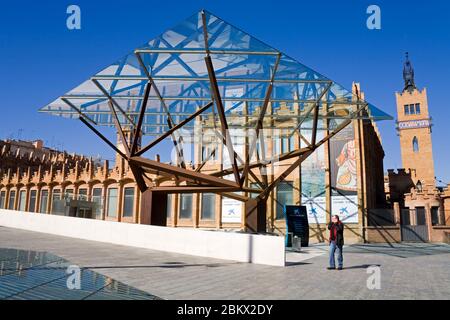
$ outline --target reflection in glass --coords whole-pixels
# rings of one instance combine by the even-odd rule
[[[294,203],[294,198],[293,200],[294,193],[293,182],[292,182],[285,181],[280,183],[277,187],[276,198],[276,219],[284,219],[284,206],[289,205],[293,205]]]
[[[192,216],[192,199],[193,195],[191,194],[181,194],[180,197],[180,218],[183,219],[190,219]]]
[[[0,300],[114,300],[154,300],[159,298],[153,295],[139,290],[85,268],[80,269],[80,279],[81,281],[79,290],[70,290],[67,285],[69,278],[73,273],[67,273],[68,267],[74,264],[58,256],[45,252],[28,251],[4,248],[0,248]]]
[[[108,189],[107,206],[107,216],[110,217],[115,218],[117,215],[117,201],[118,189],[116,188],[110,188]]]
[[[127,187],[129,188],[124,188],[124,197],[123,216],[126,217],[132,217],[134,213],[134,200],[135,188],[133,187]]]
[[[8,209],[10,210],[14,210],[15,201],[16,191],[12,190],[10,192],[9,198]]]
[[[94,188],[92,192],[92,200],[95,204],[95,210],[94,208],[95,215],[97,219],[101,218],[102,214],[103,205],[102,190],[101,188]]]
[[[0,194],[0,209],[4,209],[6,200],[6,192],[4,191],[3,190]]]
[[[40,209],[40,213],[47,213],[48,198],[49,192],[48,190],[42,190],[41,193]]]
[[[19,194],[19,211],[25,211],[26,207],[26,190],[21,190]]]
[[[71,199],[75,198],[74,197],[74,190],[72,189],[66,189],[65,192],[65,198],[70,200]]]
[[[173,205],[172,202],[174,198],[173,194],[168,194],[167,199],[167,208],[166,210],[167,218],[171,218],[172,216]]]
[[[37,190],[31,190],[30,193],[30,199],[28,211],[31,212],[35,212],[36,210],[36,204],[37,194]]]
[[[202,194],[202,202],[201,219],[204,220],[215,220],[215,201],[216,195],[214,194],[204,193],[206,194]]]
[[[87,191],[89,190],[85,189],[79,189],[78,194],[78,200],[87,201],[88,201],[87,193],[88,193]]]

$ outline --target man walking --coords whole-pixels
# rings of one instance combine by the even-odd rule
[[[331,221],[328,226],[328,230],[330,230],[330,239],[329,237],[330,244],[330,248],[329,265],[328,270],[336,270],[335,259],[335,253],[337,250],[338,260],[338,270],[343,270],[343,253],[344,237],[343,233],[344,229],[344,224],[340,220],[338,215],[333,215]]]

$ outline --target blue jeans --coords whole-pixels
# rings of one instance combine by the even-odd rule
[[[332,241],[330,244],[330,249],[329,264],[331,268],[335,268],[335,253],[337,250],[338,260],[338,265],[341,269],[343,266],[343,247],[339,246],[337,246],[335,241]]]

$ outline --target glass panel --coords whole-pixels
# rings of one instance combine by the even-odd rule
[[[167,211],[166,209],[167,218],[171,218],[172,216],[173,207],[173,203],[174,195],[172,194],[168,194],[167,199]]]
[[[40,213],[47,213],[48,198],[49,192],[48,190],[42,190],[41,193],[40,209]]]
[[[326,223],[327,216],[326,207],[326,180],[325,175],[327,164],[327,157],[325,154],[325,149],[323,144],[309,157],[301,164],[301,203],[307,207],[308,217],[311,223],[319,224],[320,223]],[[312,139],[312,131],[308,130],[301,130],[300,132],[308,143]],[[324,138],[324,131],[317,131],[317,139],[319,140]],[[308,145],[302,138],[300,141],[300,147],[305,149]],[[309,127],[312,126],[312,121],[308,121],[305,125]],[[330,125],[339,125],[334,121],[330,121]]]
[[[282,154],[286,153],[290,151],[290,139],[285,137],[283,137],[282,140],[282,148],[281,152]]]
[[[277,186],[276,205],[276,219],[284,219],[284,206],[287,205],[294,205],[293,195],[294,197],[293,188],[293,182],[282,182]]]
[[[97,219],[101,218],[102,215],[103,205],[102,188],[94,188],[92,192],[92,203],[93,201],[95,203],[95,207],[94,212]]]
[[[78,200],[80,200],[87,201],[88,199],[88,190],[86,189],[79,189],[78,192]]]
[[[405,105],[404,107],[404,111],[405,115],[409,115],[409,105]]]
[[[55,190],[53,190],[52,197],[52,206],[54,202],[61,199],[61,190],[57,189]]]
[[[65,202],[62,202],[61,199],[61,190],[59,189],[55,189],[52,193],[52,199],[51,210],[52,214],[56,214],[63,215],[65,214]]]
[[[412,104],[410,106],[410,114],[413,115],[415,114],[415,106],[416,105]]]
[[[132,217],[134,213],[134,199],[135,189],[134,187],[124,188],[124,197],[123,216],[126,217]]]
[[[320,98],[339,109],[341,113],[333,115],[342,118],[344,113],[348,116],[355,109],[358,99],[348,90],[301,63],[208,12],[205,12],[207,38],[217,82],[225,106],[227,119],[232,125],[234,119],[239,120],[241,126],[250,126],[258,115],[265,98],[272,74],[278,60],[271,100],[275,118],[284,119],[288,113],[300,117],[305,105],[314,104]],[[142,65],[137,58],[134,50],[94,75],[98,84],[111,95],[126,115],[118,112],[119,120],[122,124],[127,124],[136,119],[142,107],[142,102],[147,82],[146,71],[150,69],[155,84],[164,98],[175,122],[180,122],[200,106],[212,100],[207,68],[204,59],[206,53],[202,13],[198,12],[137,49],[142,60]],[[78,109],[91,119],[104,126],[114,126],[107,99],[99,88],[92,81],[87,80],[50,104],[44,107],[39,111],[70,118],[78,118]],[[158,95],[153,88],[150,92],[148,106],[143,125],[144,132],[149,135],[158,135],[167,130],[167,116],[160,103]],[[365,114],[358,117],[377,119],[391,119],[391,117],[368,103]],[[248,122],[242,116],[246,108],[249,114]],[[212,108],[203,114],[206,118],[212,115]],[[267,115],[266,120],[270,120],[271,115]]]
[[[423,207],[417,207],[416,210],[416,225],[426,225],[426,219],[425,208]]]
[[[66,189],[65,192],[65,198],[68,199],[73,199],[74,197],[74,189]]]
[[[298,136],[296,133],[294,136],[293,134],[293,136],[289,138],[289,145],[290,151],[294,151],[296,149],[295,144],[296,146],[296,140]]]
[[[6,191],[2,191],[0,194],[0,209],[4,209],[6,200]]]
[[[206,194],[202,194],[202,204],[201,219],[204,220],[215,220],[215,202],[216,196],[215,194],[211,194],[205,193]]]
[[[31,212],[35,212],[36,210],[36,204],[37,194],[37,190],[31,190],[30,193],[30,201],[28,211]]]
[[[25,211],[26,207],[26,192],[25,190],[21,190],[19,196],[19,211]]]
[[[421,113],[421,109],[420,104],[416,104],[415,107],[416,105],[415,113],[419,115]]]
[[[191,219],[192,217],[192,201],[193,195],[191,194],[180,194],[180,218],[183,219]]]
[[[260,187],[258,183],[253,182],[251,183],[250,184],[250,188],[255,189],[260,189]],[[253,193],[253,192],[249,194],[250,198],[256,198],[258,195],[258,193]]]
[[[273,141],[273,149],[274,155],[276,155],[281,154],[281,142],[279,138],[278,138]]]
[[[10,210],[14,210],[15,205],[15,201],[16,191],[10,191],[8,206],[9,211]]]
[[[117,217],[117,201],[118,201],[117,197],[118,193],[118,189],[116,188],[110,188],[109,190],[108,188],[108,193],[107,204],[108,202],[107,209],[107,216],[110,217],[114,218]]]
[[[431,214],[432,224],[433,226],[440,225],[439,218],[439,207],[431,207]]]

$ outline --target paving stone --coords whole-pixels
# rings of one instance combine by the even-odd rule
[[[285,268],[250,264],[157,251],[75,239],[0,227],[0,247],[48,252],[61,257],[75,264],[85,267],[92,267],[94,271],[165,299],[450,299],[450,245],[440,244],[354,245],[344,247],[345,267],[343,271],[326,271],[328,260],[328,247],[324,245],[316,245],[309,248],[304,248],[302,253],[287,253],[287,261],[292,263]],[[368,277],[367,266],[379,265],[381,269],[381,290],[369,290],[366,285]]]

